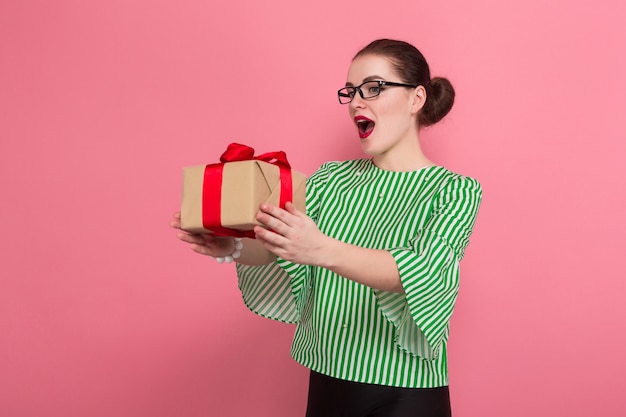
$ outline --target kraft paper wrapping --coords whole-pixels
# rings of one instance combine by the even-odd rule
[[[221,209],[221,226],[242,231],[252,230],[253,226],[259,224],[255,219],[260,204],[264,202],[275,206],[279,206],[280,190],[280,176],[279,167],[266,162],[255,160],[248,160],[223,163],[223,169]],[[203,184],[205,165],[183,168],[183,183],[181,213],[181,229],[193,233],[211,233],[211,231],[203,227],[202,214],[202,206]],[[306,212],[305,201],[306,175],[292,170],[292,185],[293,191],[292,202],[299,211]]]

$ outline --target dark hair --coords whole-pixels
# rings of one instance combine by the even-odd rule
[[[372,42],[357,53],[353,59],[362,56],[371,54],[386,57],[391,63],[394,69],[401,78],[403,83],[424,86],[427,97],[426,101],[418,116],[419,126],[425,126],[433,125],[442,119],[451,109],[454,103],[455,91],[448,79],[440,77],[430,78],[430,72],[429,67],[422,53],[412,45],[403,41],[387,39],[379,39]]]

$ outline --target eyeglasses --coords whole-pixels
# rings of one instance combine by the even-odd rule
[[[393,82],[378,80],[375,81],[367,81],[358,86],[345,87],[339,90],[338,91],[338,99],[341,104],[347,104],[352,101],[357,91],[363,99],[368,99],[376,97],[383,91],[385,86],[395,86],[402,87],[415,88],[418,86]]]

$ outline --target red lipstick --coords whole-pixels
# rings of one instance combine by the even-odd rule
[[[364,116],[359,115],[354,117],[354,121],[357,126],[360,138],[364,139],[371,135],[373,131],[375,126],[375,122],[368,118]]]

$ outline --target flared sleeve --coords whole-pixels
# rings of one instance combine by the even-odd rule
[[[297,311],[295,299],[292,293],[291,280],[284,270],[278,266],[277,262],[273,262],[269,264],[258,266],[249,266],[241,264],[236,265],[238,279],[238,283],[245,305],[253,312],[263,317],[287,323],[296,324],[299,319],[299,315]]]
[[[275,262],[260,266],[249,266],[241,264],[237,264],[238,283],[246,306],[252,311],[260,316],[288,323],[298,323],[311,288],[311,266],[297,264],[278,257]],[[307,215],[317,223],[323,185],[326,183],[330,167],[334,163],[330,162],[325,164],[306,180],[306,205]]]
[[[477,180],[468,177],[454,176],[446,182],[432,200],[430,214],[425,224],[410,241],[407,247],[388,250],[395,259],[405,294],[401,294],[378,290],[374,291],[383,314],[396,327],[395,341],[400,348],[424,359],[437,359],[448,337],[449,324],[459,289],[459,265],[471,235],[482,196],[482,190]]]

